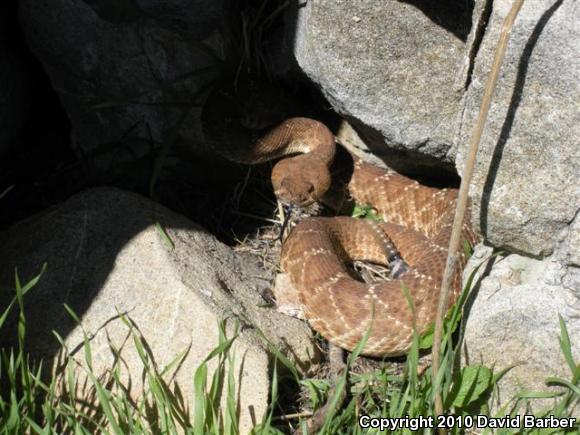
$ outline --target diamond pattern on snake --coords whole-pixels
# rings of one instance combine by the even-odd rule
[[[440,285],[445,266],[457,195],[457,189],[439,189],[423,185],[390,169],[383,169],[353,157],[354,164],[351,177],[347,184],[348,193],[358,204],[371,204],[384,222],[377,222],[349,217],[312,217],[304,219],[293,228],[283,244],[281,255],[281,267],[289,276],[310,325],[333,344],[352,351],[370,328],[371,333],[361,354],[369,356],[397,356],[406,353],[411,344],[414,323],[420,335],[434,322]],[[281,202],[303,207],[322,199],[332,184],[330,170],[336,151],[335,137],[324,124],[313,119],[295,117],[284,120],[261,136],[250,140],[246,148],[231,150],[222,135],[237,134],[236,125],[212,127],[206,135],[221,154],[232,160],[250,165],[281,158],[273,167],[271,180],[275,195]],[[399,256],[407,267],[398,277],[379,282],[363,283],[353,278],[348,272],[346,263],[358,260],[387,265]],[[454,303],[460,294],[462,271],[467,259],[462,249],[458,254],[459,264],[454,274],[450,302]],[[466,242],[472,245],[477,239],[467,218],[463,226],[461,247]],[[403,290],[403,285],[407,288],[415,306],[415,320]],[[208,104],[205,119],[212,118],[212,105]]]

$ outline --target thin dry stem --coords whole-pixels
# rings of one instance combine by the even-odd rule
[[[303,418],[308,417],[310,417],[314,414],[310,411],[304,411],[306,412],[295,413],[282,415],[273,417],[271,421],[285,421],[295,419]]]
[[[492,66],[485,88],[478,117],[470,139],[469,147],[459,191],[445,270],[442,282],[435,325],[432,354],[433,356],[432,377],[437,389],[436,379],[439,371],[442,334],[444,317],[447,310],[450,286],[456,264],[456,252],[458,252],[462,227],[467,205],[469,188],[478,149],[494,91],[496,87],[500,69],[503,61],[511,29],[519,11],[523,4],[523,0],[515,0],[510,11],[506,17],[503,23]],[[435,389],[435,415],[443,415],[443,404],[440,390]],[[445,433],[445,430],[440,430],[440,433]]]

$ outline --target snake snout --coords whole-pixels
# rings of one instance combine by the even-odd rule
[[[271,178],[275,194],[280,201],[292,204],[301,207],[307,207],[318,201],[324,195],[330,184],[330,174],[325,163],[316,158],[312,158],[309,154],[303,154],[279,161],[273,168]]]
[[[300,207],[307,207],[316,201],[315,193],[316,191],[315,186],[311,183],[305,180],[298,180],[290,177],[285,177],[281,182],[279,186],[275,190],[275,195],[282,203],[294,205]]]

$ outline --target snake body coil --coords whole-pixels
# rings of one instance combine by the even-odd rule
[[[346,217],[303,219],[292,231],[284,243],[281,256],[281,267],[289,276],[305,309],[305,315],[312,327],[335,345],[352,350],[363,337],[367,330],[371,332],[362,353],[371,356],[397,356],[405,353],[410,347],[414,326],[420,335],[434,322],[439,289],[445,266],[457,194],[457,189],[438,189],[422,185],[392,170],[376,167],[355,158],[352,176],[347,189],[357,203],[372,205],[385,223],[377,223]],[[244,163],[259,163],[284,156],[290,156],[276,163],[272,172],[272,182],[276,196],[283,201],[301,206],[307,205],[321,198],[331,184],[329,169],[335,153],[334,136],[321,122],[306,118],[290,118],[256,139],[244,150],[226,151],[229,144],[218,144],[218,150],[230,159]],[[344,262],[361,260],[387,265],[395,249],[409,267],[399,278],[370,284],[360,282],[349,275]],[[458,253],[459,265],[454,275],[450,303],[455,303],[461,289],[461,275],[466,259],[463,250]],[[463,226],[462,239],[472,245],[476,240],[468,219]],[[405,286],[414,304],[415,319],[403,290]]]

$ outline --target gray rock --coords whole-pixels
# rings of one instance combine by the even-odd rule
[[[214,29],[220,2],[165,2],[147,1],[131,2],[93,1],[89,2],[61,0],[39,3],[32,0],[20,1],[20,13],[25,34],[30,45],[48,73],[65,109],[71,120],[75,148],[101,173],[124,162],[133,161],[150,153],[153,146],[163,144],[179,130],[178,136],[191,145],[199,144],[202,137],[195,121],[200,87],[210,79],[215,70],[203,70],[215,66],[215,59],[200,48],[200,41],[190,34],[186,37],[177,30],[186,27],[198,37],[205,37]]]
[[[317,83],[334,108],[349,119],[356,127],[367,126],[365,138],[372,150],[382,155],[389,154],[383,145],[400,150],[413,151],[416,158],[428,156],[450,161],[448,153],[456,134],[456,119],[461,110],[461,94],[456,91],[458,77],[464,72],[467,32],[471,24],[470,14],[456,3],[446,2],[379,2],[367,0],[349,1],[345,0],[333,1],[328,0],[307,3],[299,12],[296,31],[295,56],[300,66],[310,79]]]
[[[553,252],[563,231],[568,227],[580,210],[580,184],[577,179],[580,172],[580,61],[580,28],[577,21],[580,14],[580,3],[543,0],[525,3],[515,23],[479,150],[471,192],[474,204],[474,221],[491,244],[537,256],[546,256]],[[481,97],[499,35],[500,26],[512,2],[496,1],[476,62],[471,85],[468,90],[460,144],[466,144],[479,109]],[[458,167],[462,168],[466,147],[459,148]],[[580,243],[570,250],[580,251]]]
[[[240,395],[240,426],[244,434],[263,416],[268,404],[270,373],[270,354],[259,330],[279,349],[300,365],[307,365],[317,353],[311,341],[312,335],[306,324],[278,313],[273,308],[266,308],[260,291],[269,283],[255,258],[240,256],[198,226],[142,197],[119,190],[103,188],[79,194],[56,208],[18,224],[0,236],[0,286],[13,288],[15,266],[24,283],[36,275],[45,261],[48,266],[38,285],[25,296],[27,323],[27,345],[34,356],[50,361],[57,356],[59,345],[51,331],[55,330],[63,337],[75,360],[84,361],[82,329],[66,314],[62,304],[68,304],[82,320],[83,329],[92,337],[93,369],[97,374],[112,366],[113,358],[109,342],[122,349],[124,375],[131,378],[131,395],[138,398],[143,388],[141,381],[142,364],[125,325],[117,316],[123,312],[133,320],[150,348],[152,357],[160,370],[185,350],[189,352],[177,372],[168,374],[173,377],[172,387],[179,388],[187,404],[193,405],[193,375],[197,367],[218,343],[218,322],[226,318],[230,335],[237,321],[241,331],[234,347],[236,384]],[[3,344],[12,343],[17,336],[4,326],[1,331]],[[174,246],[169,245],[155,225],[157,221],[163,225]]]
[[[552,258],[541,261],[514,254],[498,257],[489,274],[483,278],[468,313],[465,332],[465,361],[474,364],[482,363],[495,368],[496,372],[514,366],[499,383],[499,395],[493,405],[498,409],[512,399],[518,391],[547,391],[545,379],[551,376],[559,376],[565,379],[571,379],[570,370],[564,358],[559,345],[560,330],[558,317],[559,313],[566,323],[576,360],[580,360],[580,269],[576,267],[567,267]],[[471,261],[472,266],[478,263],[490,253],[491,249],[479,247]],[[537,410],[544,404],[536,402]]]

